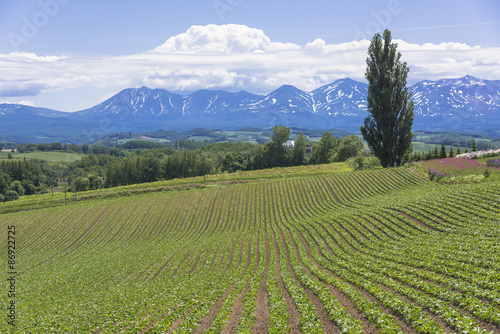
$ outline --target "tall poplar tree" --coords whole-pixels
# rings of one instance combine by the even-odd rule
[[[413,135],[412,128],[414,116],[414,107],[410,92],[406,86],[407,77],[409,70],[406,63],[401,61],[401,53],[396,51],[397,44],[392,42],[390,31],[386,29],[382,37],[379,33],[375,34],[368,49],[367,67],[365,76],[369,83],[368,92],[368,110],[370,114],[364,121],[364,125],[360,129],[364,138],[376,156],[381,162],[382,166],[400,166],[406,152],[410,153]]]

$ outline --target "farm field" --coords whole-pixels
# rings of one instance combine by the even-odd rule
[[[5,234],[0,240],[0,249],[7,250],[7,227],[16,226],[16,326],[7,324],[6,310],[0,325],[1,333],[355,333],[500,333],[500,181],[471,184],[439,185],[408,167],[347,173],[341,168],[336,172],[303,168],[288,173],[267,171],[255,176],[247,176],[245,182],[223,182],[216,185],[173,191],[157,191],[129,196],[102,198],[60,206],[0,215],[0,228]],[[0,294],[3,306],[10,302],[6,291]],[[1,281],[9,278],[6,271],[2,271]]]
[[[12,155],[13,159],[39,159],[54,162],[66,162],[70,163],[81,159],[83,154],[72,153],[64,152],[37,152],[23,153],[13,152]],[[10,152],[6,151],[2,151],[0,154],[0,159],[7,159]]]

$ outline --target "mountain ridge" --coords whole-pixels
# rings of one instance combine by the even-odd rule
[[[0,104],[0,122],[9,126],[0,131],[0,140],[8,140],[9,134],[20,129],[42,139],[56,135],[71,141],[82,141],[89,131],[101,136],[118,131],[171,130],[185,130],[196,127],[233,129],[247,127],[269,128],[275,125],[299,126],[313,129],[326,128],[357,131],[367,115],[367,100],[368,84],[345,77],[308,92],[291,85],[283,85],[265,96],[244,91],[234,93],[223,90],[210,90],[204,89],[185,95],[178,94],[162,89],[145,87],[125,89],[94,107],[72,113],[42,108],[11,104]],[[414,129],[436,131],[486,132],[500,136],[500,130],[496,130],[500,116],[500,80],[486,80],[467,75],[458,79],[424,80],[409,87],[415,106],[415,116]],[[41,125],[42,129],[34,129],[35,124]],[[61,121],[62,126],[57,126],[57,120]]]

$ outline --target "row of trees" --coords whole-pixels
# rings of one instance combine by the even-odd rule
[[[199,176],[206,174],[211,174],[213,171],[213,165],[212,160],[202,156],[199,152],[193,151],[182,151],[174,154],[162,159],[156,157],[152,154],[142,156],[132,155],[126,158],[113,160],[107,166],[105,186],[110,187],[149,182],[179,178]]]
[[[104,154],[116,156],[122,156],[124,155],[123,151],[105,146],[92,146],[87,143],[80,145],[71,144],[65,143],[56,142],[52,143],[42,143],[36,144],[32,143],[28,143],[20,144],[17,148],[18,153],[28,153],[38,151],[46,152],[55,151],[71,152],[75,153],[92,154]]]
[[[445,145],[443,143],[439,149],[437,145],[432,150],[430,149],[426,152],[415,152],[410,156],[410,160],[413,161],[428,160],[442,158],[454,157],[460,154],[464,153],[468,153],[467,147],[463,153],[459,145],[455,151],[452,146],[447,152]],[[477,149],[473,147],[472,150],[474,153]]]
[[[310,164],[323,164],[344,161],[361,153],[364,146],[362,141],[358,136],[352,135],[342,138],[337,138],[331,135],[329,131],[325,132],[319,142],[312,147],[312,155],[306,155],[307,139],[303,133],[299,133],[294,143],[294,147],[290,149],[285,148],[284,145],[290,138],[290,129],[284,126],[274,126],[271,141],[263,145],[257,145],[252,155],[245,157],[240,154],[227,153],[221,164],[221,171],[233,172],[239,170],[254,170],[277,167],[296,166]]]
[[[15,200],[20,196],[46,192],[48,186],[50,186],[54,180],[52,171],[45,165],[39,161],[33,160],[4,160],[0,162],[0,202]]]
[[[79,162],[73,163],[75,170],[89,170],[90,166],[93,166],[92,172],[99,171],[98,176],[105,176],[104,187],[111,187],[178,178],[192,177],[221,172],[233,172],[241,170],[252,170],[308,164],[321,164],[345,160],[359,154],[363,148],[362,140],[354,135],[343,138],[335,138],[329,132],[325,132],[319,143],[313,147],[313,153],[308,157],[306,153],[307,139],[301,132],[297,137],[293,149],[286,149],[283,144],[290,139],[290,129],[284,126],[275,126],[269,142],[264,145],[254,145],[247,143],[222,143],[206,145],[201,149],[190,151],[177,151],[171,154],[163,149],[156,149],[145,151],[139,155],[132,154],[125,158],[86,157]],[[83,179],[79,181],[88,189],[92,189],[92,182]],[[75,185],[78,190],[83,189],[76,185],[78,183],[75,179]],[[100,165],[98,170],[95,165]]]

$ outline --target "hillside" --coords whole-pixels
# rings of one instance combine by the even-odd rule
[[[234,180],[220,180],[195,187],[171,181],[171,187],[141,194],[147,185],[129,187],[137,190],[135,195],[98,198],[68,205],[0,215],[0,227],[5,231],[14,225],[15,239],[16,303],[16,332],[147,333],[163,332],[264,333],[302,332],[307,333],[491,333],[500,331],[499,302],[500,263],[498,239],[500,235],[499,182],[447,186],[437,185],[412,169],[402,168],[354,172],[332,171],[332,165],[320,169],[296,168],[264,171]],[[13,328],[4,321],[0,325],[0,332],[8,332]],[[12,299],[5,292],[1,298],[4,306]],[[7,249],[6,237],[0,241],[0,247]],[[8,279],[6,271],[0,279]]]

